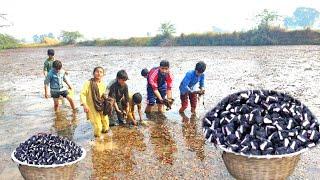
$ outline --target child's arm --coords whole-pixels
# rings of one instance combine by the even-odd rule
[[[48,71],[47,66],[46,60],[44,63],[43,72],[43,73],[46,78],[47,74],[47,69]]]
[[[129,111],[129,94],[128,87],[126,84],[125,94],[125,98],[127,102],[126,103],[126,110],[125,110],[128,115]]]
[[[163,101],[163,100],[160,93],[158,89],[157,79],[158,77],[155,72],[154,72],[150,74],[148,78],[148,81],[151,86],[156,97],[161,101]]]
[[[188,72],[188,74],[187,72],[181,83],[181,90],[187,92],[192,92],[192,90],[188,87],[190,86],[188,86],[191,80],[191,75],[192,77],[191,73]]]
[[[115,110],[120,113],[121,113],[121,111],[118,106],[116,102],[115,101],[114,106]]]
[[[69,80],[66,76],[64,73],[63,80],[67,85],[69,88],[70,89],[72,90],[73,88]]]
[[[132,114],[132,118],[135,123],[136,121],[134,110],[134,105],[132,108],[132,112],[129,112]]]
[[[48,91],[48,85],[46,85],[44,86],[45,94],[45,98],[49,98]]]
[[[88,113],[89,111],[89,109],[86,103],[87,102],[86,99],[87,98],[90,85],[90,82],[89,81],[84,84],[82,89],[80,93],[80,100],[82,107],[83,105],[84,112]]]
[[[160,93],[158,89],[156,89],[155,88],[154,93],[159,100],[162,101],[163,101],[163,98],[162,98]]]
[[[113,104],[115,111],[117,111],[118,113],[122,113],[121,112],[117,104],[116,99],[116,90],[114,85],[112,84],[109,89],[109,94],[108,95],[109,97],[114,99],[115,101],[114,106]]]
[[[138,107],[138,112],[140,120],[141,122],[142,120],[142,109],[141,111],[142,107],[141,109],[141,104],[137,105]]]
[[[129,112],[129,102],[127,102],[126,106],[126,110],[125,111],[127,115]]]
[[[205,75],[203,74],[200,79],[200,83],[199,81],[200,86],[200,90],[203,94],[205,90],[204,89],[204,83]]]
[[[166,76],[167,90],[167,97],[168,99],[172,99],[172,92],[173,80],[173,76],[171,72],[170,71],[167,77]]]

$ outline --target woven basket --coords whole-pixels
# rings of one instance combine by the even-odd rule
[[[227,168],[230,174],[235,178],[241,180],[254,180],[258,179],[260,180],[264,179],[268,180],[275,179],[285,179],[292,174],[297,164],[300,159],[301,152],[293,155],[273,156],[268,156],[265,158],[253,156],[253,157],[246,156],[224,151],[222,157]]]
[[[13,161],[17,163],[19,168],[20,172],[24,179],[29,180],[69,180],[74,179],[74,173],[78,163],[80,161],[86,156],[86,152],[83,148],[82,150],[83,152],[81,157],[75,161],[68,163],[56,165],[35,165],[27,164],[16,159],[14,155],[15,151],[11,153],[11,157]]]

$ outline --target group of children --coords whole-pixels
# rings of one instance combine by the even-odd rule
[[[108,132],[110,126],[129,123],[136,125],[138,124],[135,114],[135,107],[137,108],[141,125],[145,123],[142,119],[142,95],[138,92],[134,93],[130,93],[127,85],[128,75],[124,69],[117,72],[116,79],[111,82],[108,86],[102,81],[105,74],[104,68],[99,66],[94,68],[93,73],[93,77],[85,82],[80,94],[80,101],[84,111],[87,115],[87,119],[89,119],[93,127],[95,136],[100,137],[102,133]],[[157,104],[158,112],[163,112],[164,104],[169,110],[173,102],[172,94],[173,80],[173,76],[170,70],[170,65],[168,61],[163,60],[158,67],[154,67],[149,72],[146,68],[141,71],[141,75],[147,79],[147,105],[145,111],[146,114],[150,113],[153,106]],[[44,63],[44,71],[45,79],[44,83],[45,89],[45,97],[48,98],[49,85],[50,87],[50,94],[54,101],[54,110],[58,111],[59,99],[61,96],[69,101],[71,108],[76,111],[73,99],[69,95],[73,87],[69,81],[65,71],[62,68],[62,63],[58,60],[54,60],[54,49],[48,49],[48,58]],[[188,106],[188,101],[190,101],[191,107],[191,112],[195,115],[198,97],[205,93],[204,86],[204,73],[206,69],[206,65],[202,60],[196,64],[195,70],[188,71],[179,86],[180,92],[181,107],[178,112],[183,113]],[[198,82],[200,86],[198,91],[195,86]]]

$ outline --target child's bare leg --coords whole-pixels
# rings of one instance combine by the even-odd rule
[[[137,121],[133,119],[132,120],[133,124],[136,126],[137,125]]]
[[[191,112],[192,114],[196,114],[196,107],[191,107]]]
[[[145,110],[145,113],[150,113],[151,111],[152,105],[150,105],[148,104]]]
[[[182,106],[179,110],[179,113],[183,113],[186,109],[186,108]]]
[[[70,96],[68,96],[66,97],[69,102],[72,109],[75,110],[75,106],[73,100]]]
[[[137,123],[135,119],[133,118],[133,114],[130,112],[128,115],[127,119],[130,123],[130,121],[134,124],[132,125],[137,125]]]
[[[164,112],[163,109],[163,104],[158,104],[158,112],[163,113]]]
[[[54,101],[54,111],[58,111],[59,103],[59,98],[55,98],[53,99]]]

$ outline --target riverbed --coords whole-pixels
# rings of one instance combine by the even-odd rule
[[[304,102],[319,120],[320,114],[320,46],[277,46],[243,47],[75,47],[55,47],[56,59],[61,60],[75,89],[74,99],[80,112],[73,114],[68,104],[62,105],[59,113],[53,112],[53,99],[45,99],[43,84],[44,77],[42,73],[43,63],[46,58],[46,48],[39,48],[17,49],[0,51],[0,179],[22,179],[16,164],[11,161],[10,154],[20,143],[33,135],[41,132],[57,134],[73,140],[87,150],[87,156],[79,165],[76,172],[75,179],[151,179],[233,179],[224,166],[221,156],[221,151],[204,141],[200,118],[224,97],[231,93],[248,89],[271,89],[285,92]],[[161,60],[169,60],[174,78],[173,95],[176,101],[172,108],[162,116],[155,114],[150,117],[143,117],[147,122],[147,126],[129,127],[113,127],[110,133],[106,134],[102,140],[96,140],[93,135],[93,130],[80,105],[79,94],[84,82],[91,78],[94,66],[104,66],[106,74],[103,80],[107,83],[114,79],[118,70],[125,69],[129,75],[128,85],[131,92],[140,92],[144,97],[143,108],[146,102],[146,80],[139,74],[142,68],[151,68],[157,66]],[[197,116],[191,116],[190,109],[186,112],[186,116],[182,117],[178,112],[180,103],[178,86],[187,71],[193,69],[198,60],[204,60],[207,64],[205,87],[206,85],[206,94],[198,103]],[[316,147],[302,155],[300,162],[290,179],[315,179],[320,176],[320,148]]]

